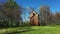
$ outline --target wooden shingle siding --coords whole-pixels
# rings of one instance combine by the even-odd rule
[[[30,24],[33,26],[38,26],[40,24],[39,21],[39,17],[37,13],[35,12],[31,12],[30,17]]]

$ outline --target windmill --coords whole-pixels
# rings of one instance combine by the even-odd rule
[[[34,9],[35,8],[28,7],[27,8],[29,12],[30,15],[31,12],[35,12]]]

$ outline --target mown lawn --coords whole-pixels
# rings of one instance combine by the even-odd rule
[[[31,27],[22,27],[12,28],[0,29],[0,34],[60,34],[60,26],[33,26]]]

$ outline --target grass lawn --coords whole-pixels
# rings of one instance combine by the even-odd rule
[[[34,26],[30,27],[22,27],[12,28],[0,29],[0,33],[3,34],[60,34],[60,26]]]

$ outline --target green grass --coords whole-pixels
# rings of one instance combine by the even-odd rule
[[[56,27],[44,26],[35,27],[37,26],[31,28],[35,30],[33,30],[28,32],[24,32],[27,34],[60,34],[60,27]],[[24,34],[23,32],[22,34]]]
[[[60,26],[33,26],[31,27],[23,27],[11,28],[4,29],[0,29],[0,33],[3,34],[60,34]]]

